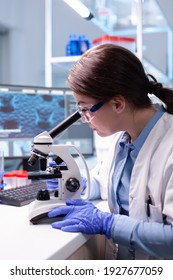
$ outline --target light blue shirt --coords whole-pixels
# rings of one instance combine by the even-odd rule
[[[116,195],[114,192],[114,198],[116,198],[119,206],[120,208],[122,207],[127,213],[128,215],[129,204],[128,199],[129,201],[129,192],[130,180],[132,171],[134,164],[139,152],[147,137],[150,132],[156,123],[158,121],[165,111],[163,107],[161,106],[156,112],[149,122],[148,123],[144,128],[136,140],[132,143],[130,143],[130,137],[126,131],[119,143],[119,149],[117,153],[116,161],[115,166],[113,181],[114,190],[118,189]],[[114,204],[115,206],[115,202],[114,200]]]

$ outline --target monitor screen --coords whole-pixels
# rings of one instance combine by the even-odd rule
[[[49,131],[71,114],[76,110],[74,97],[71,91],[67,89],[51,88],[30,88],[14,86],[11,88],[5,88],[0,85],[0,147],[4,152],[5,158],[21,158],[30,157],[31,145],[35,136],[44,131]],[[64,132],[56,137],[55,136],[54,143],[57,144],[73,144],[78,148],[83,155],[93,155],[93,133],[89,126],[83,123],[79,120],[70,127]]]
[[[12,89],[2,87],[0,91],[0,145],[1,149],[3,149],[5,157],[26,157],[30,155],[31,147],[32,142],[34,137],[45,130],[48,131],[55,126],[65,118],[64,97],[64,91],[61,90],[28,88],[26,89],[17,87]]]
[[[45,94],[37,92],[38,93],[4,92],[0,92],[0,106],[1,110],[0,127],[0,138],[3,139],[31,139],[38,134],[45,130],[50,130],[65,118],[64,101],[64,94]]]

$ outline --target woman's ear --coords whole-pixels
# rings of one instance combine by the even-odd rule
[[[110,100],[113,110],[116,111],[117,113],[121,113],[124,109],[126,105],[126,102],[123,96],[119,95],[120,96],[117,96],[111,99],[111,102]]]

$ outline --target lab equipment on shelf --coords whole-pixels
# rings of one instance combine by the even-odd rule
[[[136,39],[132,37],[113,36],[106,34],[102,36],[94,39],[92,42],[92,45],[95,46],[103,44],[108,43],[119,45],[128,49],[135,53],[136,49]]]
[[[66,45],[66,56],[76,56],[81,55],[91,47],[91,45],[90,41],[85,35],[81,35],[77,36],[76,34],[70,34],[68,40],[67,44]]]

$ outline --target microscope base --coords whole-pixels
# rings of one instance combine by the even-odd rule
[[[66,202],[58,199],[57,198],[53,198],[47,201],[40,201],[36,200],[30,203],[29,208],[29,220],[32,224],[36,225],[37,224],[51,224],[52,222],[62,220],[62,218],[65,216],[63,215],[53,218],[49,218],[48,216],[48,212],[55,208],[59,207],[60,206],[66,205]]]

